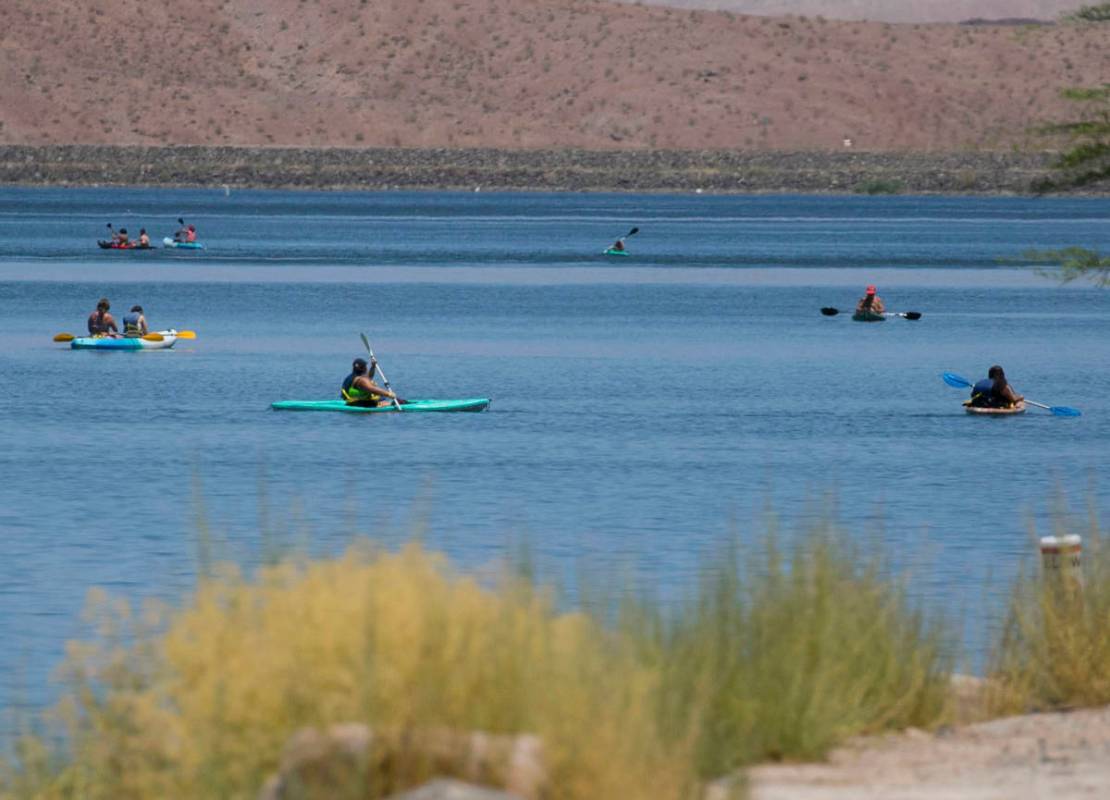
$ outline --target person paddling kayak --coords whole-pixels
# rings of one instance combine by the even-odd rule
[[[391,391],[374,383],[373,379],[377,366],[376,360],[372,360],[369,364],[362,358],[356,358],[352,364],[352,372],[344,380],[341,389],[341,397],[349,406],[374,407],[390,405],[392,400],[396,399],[400,403],[404,405],[405,401],[400,399]]]
[[[100,298],[95,311],[89,315],[87,323],[89,335],[95,337],[118,335],[117,325],[113,317],[109,312],[110,304],[108,298]]]
[[[124,336],[130,338],[137,338],[149,334],[147,322],[142,307],[138,305],[131,306],[129,313],[123,317]]]
[[[186,225],[182,219],[178,219],[179,223],[182,227],[175,231],[172,239],[177,242],[190,243],[196,243],[197,237],[195,226],[191,224]]]
[[[150,239],[144,227],[140,230],[137,247],[144,249],[150,248]]]
[[[625,252],[625,239],[628,237],[620,237],[613,243],[609,249],[616,252]]]
[[[1007,381],[1003,368],[998,365],[994,365],[989,368],[988,377],[975,383],[971,391],[971,397],[966,404],[978,408],[1009,408],[1017,405],[1023,401],[1024,397],[1016,393]]]
[[[873,285],[869,285],[863,298],[858,301],[855,314],[873,314],[880,315],[884,313],[885,308],[883,302],[876,292],[876,287]]]

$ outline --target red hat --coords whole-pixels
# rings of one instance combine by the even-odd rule
[[[876,295],[876,288],[873,284],[866,287],[866,295]]]

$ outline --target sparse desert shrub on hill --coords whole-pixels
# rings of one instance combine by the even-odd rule
[[[1079,10],[1065,16],[1065,19],[1078,22],[1086,22],[1099,23],[1110,22],[1110,3],[1102,3],[1097,5],[1083,6]]]

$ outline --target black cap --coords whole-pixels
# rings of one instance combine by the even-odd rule
[[[133,312],[137,312],[141,314],[144,313],[143,308],[139,305],[135,305],[131,307],[130,311]]]
[[[352,366],[355,371],[362,371],[367,369],[368,365],[367,361],[360,357],[354,360]]]

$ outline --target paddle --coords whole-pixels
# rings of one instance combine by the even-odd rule
[[[180,339],[196,339],[196,332],[189,330],[185,330],[176,332],[176,337]]]
[[[1049,411],[1054,415],[1059,416],[1076,417],[1081,416],[1081,411],[1074,408],[1062,406],[1050,406],[1026,398],[1023,402]],[[950,372],[943,372],[942,378],[946,384],[954,388],[971,388],[975,385],[963,377]]]
[[[57,333],[53,338],[53,342],[70,342],[76,338],[72,333]]]
[[[884,312],[883,316],[900,317],[909,320],[919,320],[922,316],[922,312],[909,311],[911,312]],[[820,312],[826,316],[835,316],[841,313],[839,309],[831,307],[823,307]]]
[[[377,368],[378,373],[381,377],[385,387],[389,391],[394,394],[393,403],[398,412],[402,411],[402,405],[394,392],[387,378],[378,363]],[[367,337],[365,333],[359,333],[362,341],[370,357],[372,364],[377,362]]]

